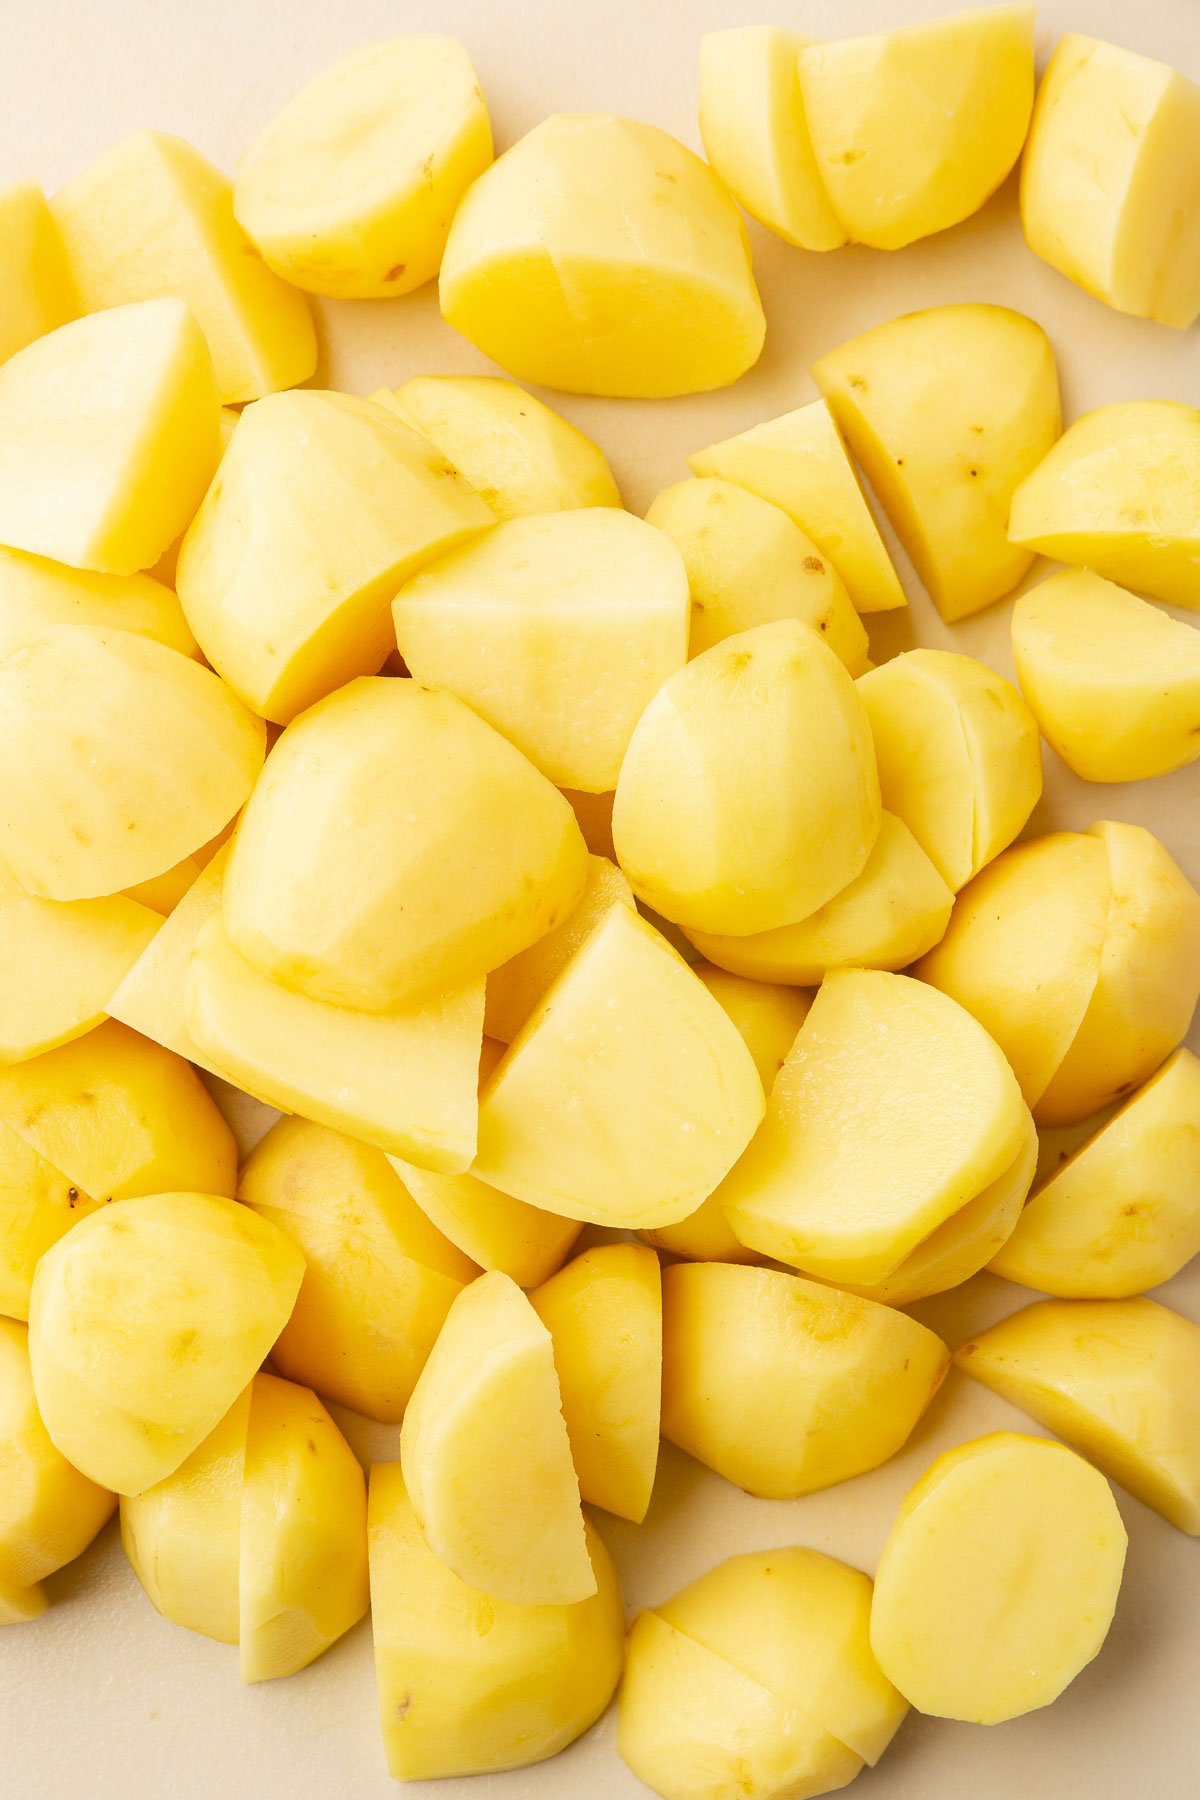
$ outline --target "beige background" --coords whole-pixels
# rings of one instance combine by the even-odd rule
[[[830,36],[938,15],[948,0],[510,0],[0,0],[0,182],[34,176],[50,189],[117,137],[146,124],[185,134],[226,167],[301,81],[355,45],[410,28],[460,32],[476,58],[502,147],[553,110],[610,109],[654,121],[694,144],[697,41],[703,29],[777,16],[814,35]],[[56,1604],[40,1624],[0,1633],[0,1795],[5,1800],[159,1799],[376,1800],[391,1792],[377,1730],[369,1629],[365,1622],[312,1669],[286,1682],[241,1689],[234,1653],[162,1622],[141,1593],[110,1527],[92,1551],[50,1584]],[[1011,183],[974,221],[895,256],[850,249],[822,259],[793,250],[753,227],[755,258],[771,329],[760,366],[720,395],[656,404],[564,399],[562,410],[603,443],[634,509],[684,473],[684,453],[810,397],[807,363],[841,339],[901,310],[970,298],[1011,304],[1045,325],[1059,355],[1068,418],[1106,400],[1170,396],[1200,401],[1200,338],[1110,314],[1035,260],[1022,244]],[[1055,1707],[991,1731],[911,1717],[879,1768],[862,1776],[852,1792],[869,1800],[1182,1800],[1200,1790],[1200,1548],[1127,1496],[1119,1496],[1131,1539],[1125,1588],[1107,1649]],[[1025,1426],[1016,1412],[953,1373],[905,1453],[879,1472],[792,1505],[749,1500],[665,1445],[654,1507],[643,1529],[603,1519],[631,1608],[657,1599],[734,1550],[802,1541],[871,1569],[900,1496],[939,1450],[988,1429]],[[360,392],[425,371],[476,371],[491,366],[439,321],[433,290],[402,301],[330,305],[323,316],[327,383]],[[1074,781],[1047,751],[1048,795],[1034,823],[1080,825],[1110,815],[1149,823],[1200,881],[1199,767],[1153,783],[1107,791]],[[1065,28],[1095,32],[1200,73],[1200,0],[1042,0],[1038,30],[1040,60]],[[609,1800],[644,1792],[614,1756],[612,1714],[580,1744],[540,1770],[414,1790],[441,1800]],[[872,632],[877,656],[920,639],[976,652],[1008,674],[1007,605],[947,632],[901,562],[913,609]],[[916,1310],[954,1342],[1028,1299],[1024,1291],[987,1277]],[[397,1433],[350,1419],[347,1426],[363,1455],[394,1456]],[[1200,1269],[1178,1278],[1163,1297],[1200,1320]]]

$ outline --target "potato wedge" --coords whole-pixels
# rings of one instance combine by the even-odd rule
[[[0,190],[0,312],[0,364],[35,340],[78,316],[79,305],[63,244],[43,192],[34,182],[18,182]]]
[[[59,624],[99,625],[147,636],[186,656],[196,656],[197,647],[174,593],[159,581],[146,574],[115,576],[73,568],[19,551],[0,548],[0,661]]]

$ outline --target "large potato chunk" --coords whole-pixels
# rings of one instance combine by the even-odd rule
[[[552,1757],[583,1733],[604,1712],[619,1677],[624,1649],[624,1614],[616,1574],[606,1548],[589,1521],[584,1528],[596,1591],[574,1604],[520,1605],[484,1594],[458,1578],[428,1547],[406,1492],[400,1465],[392,1461],[371,1468],[368,1514],[372,1616],[381,1723],[390,1772],[397,1779],[410,1781],[491,1773],[524,1766]]]
[[[1039,90],[1022,169],[1021,216],[1029,248],[1079,285],[1122,312],[1186,329],[1200,313],[1200,87],[1166,64],[1075,32],[1060,37]]]
[[[954,1356],[957,1366],[1058,1434],[1110,1476],[1187,1533],[1200,1536],[1200,1327],[1148,1298],[1120,1300],[1049,1300],[1023,1309],[961,1346]]]
[[[282,724],[352,677],[376,673],[392,645],[389,605],[398,587],[421,565],[453,549],[493,520],[493,514],[432,445],[379,405],[338,393],[301,391],[270,396],[246,409],[180,550],[176,583],[184,611],[208,659],[255,711]]]
[[[667,534],[615,507],[561,510],[508,520],[411,579],[398,593],[392,609],[399,651],[414,678],[453,692],[526,754],[555,784],[585,791],[612,791],[637,720],[665,680],[687,660],[689,611],[688,577],[681,558]]]
[[[525,757],[457,699],[413,681],[378,678],[358,680],[315,707],[279,740],[244,815],[228,863],[223,908],[231,939],[242,953],[275,979],[332,1004],[378,1010],[484,975],[556,928],[582,897],[588,857],[569,805]]]
[[[401,1457],[407,1490],[429,1548],[464,1581],[501,1600],[540,1606],[569,1604],[597,1593],[597,1581],[586,1545],[578,1482],[573,1466],[550,1335],[525,1296],[509,1278],[495,1271],[483,1275],[456,1299],[413,1393],[402,1427]]]
[[[455,216],[441,268],[441,305],[445,320],[519,379],[570,391],[637,397],[662,397],[720,387],[734,381],[759,358],[766,328],[752,272],[746,234],[733,200],[718,177],[689,150],[655,127],[602,113],[552,116],[523,138],[474,184]]]
[[[190,520],[216,467],[219,453],[219,397],[210,352],[193,315],[183,301],[162,299],[113,308],[66,324],[33,342],[0,367],[0,543],[82,568],[126,574],[153,566]]]
[[[726,639],[690,662],[661,688],[636,725],[621,768],[612,817],[617,856],[640,900],[689,930],[744,935],[786,925],[815,911],[862,872],[880,827],[879,785],[867,714],[843,665],[814,631],[794,620],[781,620]]]
[[[878,1467],[901,1448],[945,1377],[950,1352],[933,1333],[898,1311],[780,1271],[698,1261],[668,1267],[663,1273],[663,1435],[746,1491],[765,1498],[797,1498]]]
[[[222,401],[239,404],[308,379],[317,365],[317,339],[307,302],[262,263],[234,219],[231,183],[196,150],[178,137],[146,129],[111,147],[53,196],[51,207],[64,241],[83,311],[91,313],[128,303],[168,296],[188,303],[208,342]]]
[[[1029,569],[1034,552],[1014,545],[1008,537],[1009,508],[1014,490],[1043,458],[1062,430],[1059,386],[1053,351],[1040,325],[1003,307],[970,304],[939,307],[903,316],[869,330],[822,357],[813,367],[814,377],[944,620],[953,621],[978,611],[1009,592]]]
[[[486,105],[466,49],[455,37],[414,33],[367,45],[325,70],[296,95],[249,149],[239,166],[234,201],[238,220],[272,268],[304,290],[343,298],[391,296],[410,292],[437,275],[452,218],[468,186],[492,163],[492,137]]]
[[[76,570],[44,558],[0,548],[0,661],[46,631],[62,623],[105,626],[150,637],[186,656],[195,656],[197,647],[175,595],[159,581],[147,575],[114,576],[92,571]]]
[[[1143,779],[1182,767],[1200,756],[1200,632],[1174,619],[1088,570],[1069,570],[1043,582],[1017,600],[1012,619],[1013,652],[1021,688],[1047,740],[1072,771],[1090,782],[1113,782]]]
[[[43,1256],[35,1276],[30,1308],[30,1353],[38,1404],[53,1442],[90,1478],[120,1494],[137,1494],[174,1472],[223,1416],[265,1357],[291,1312],[303,1273],[303,1257],[283,1234],[245,1207],[215,1196],[181,1192],[149,1195],[95,1212]]]
[[[1064,562],[1088,567],[1099,576],[1172,604],[1200,608],[1200,410],[1177,400],[1128,401],[1098,408],[1076,420],[1014,494],[1009,529],[1013,542]]]
[[[42,191],[33,182],[21,182],[0,191],[0,364],[36,339],[74,318],[79,308],[62,241]]]
[[[476,1175],[528,1203],[571,1218],[624,1227],[655,1227],[676,1222],[695,1210],[740,1156],[763,1113],[763,1092],[749,1052],[727,1015],[662,936],[632,910],[618,902],[581,946],[490,1077],[481,1094]]]
[[[61,625],[0,662],[0,854],[23,889],[45,899],[67,901],[105,897],[161,873],[214,837],[245,802],[263,761],[265,729],[211,670],[146,637],[93,625]]]

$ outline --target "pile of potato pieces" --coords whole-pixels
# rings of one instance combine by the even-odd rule
[[[140,132],[46,200],[28,184],[0,197],[0,1469],[0,1624],[41,1612],[45,1578],[81,1552],[118,1505],[128,1560],[165,1617],[238,1648],[246,1682],[295,1672],[371,1611],[388,1766],[402,1780],[495,1771],[555,1755],[603,1713],[623,1673],[620,1754],[666,1800],[826,1793],[879,1759],[908,1708],[989,1724],[1049,1703],[1099,1651],[1118,1597],[1126,1537],[1104,1474],[1200,1535],[1200,1329],[1142,1294],[1200,1251],[1200,1062],[1182,1045],[1200,990],[1200,896],[1150,832],[1118,821],[1018,841],[1041,795],[1041,736],[1084,779],[1115,783],[1169,772],[1200,756],[1200,639],[1143,597],[1196,607],[1200,412],[1175,401],[1122,402],[1063,426],[1053,350],[1035,322],[993,305],[942,306],[876,326],[813,365],[821,398],[702,451],[641,520],[627,513],[603,452],[539,399],[499,377],[420,377],[365,399],[307,388],[317,344],[305,296],[399,296],[440,273],[444,316],[516,375],[571,391],[656,396],[722,385],[755,361],[765,328],[735,199],[794,244],[896,248],[976,211],[1024,152],[1021,216],[1032,248],[1118,309],[1183,327],[1200,311],[1200,91],[1174,70],[1090,39],[1063,39],[1034,104],[1031,7],[1012,4],[835,45],[772,28],[714,33],[701,48],[701,128],[711,168],[655,128],[604,116],[549,119],[494,164],[488,112],[464,47],[436,36],[367,47],[299,94],[228,181],[180,139]],[[876,1468],[904,1445],[954,1362],[1075,1447],[1000,1432],[939,1457],[903,1502],[875,1578],[799,1547],[731,1560],[626,1626],[612,1559],[582,1503],[640,1523],[651,1505],[661,1435],[755,1496],[792,1499]],[[1019,691],[969,656],[918,648],[873,668],[862,616],[905,604],[857,463],[947,622],[1010,594],[1042,552],[1072,566],[1025,592],[1012,614]],[[987,1268],[1050,1296],[951,1351],[902,1308]],[[199,1069],[283,1113],[244,1163]],[[364,1475],[323,1400],[399,1427],[399,1459]],[[1039,1129],[1092,1122],[1074,1155],[1038,1176]],[[1071,172],[1086,154],[1108,157],[1104,208],[1083,213]],[[918,132],[896,109],[915,82],[940,101]]]

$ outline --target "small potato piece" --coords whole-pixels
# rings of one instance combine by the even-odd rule
[[[775,984],[765,979],[748,978],[697,962],[694,972],[734,1023],[750,1051],[765,1092],[769,1094],[811,1006],[813,997],[788,985]]]
[[[597,1591],[572,1605],[524,1605],[486,1596],[459,1579],[427,1546],[406,1492],[399,1463],[376,1464],[371,1470],[368,1512],[372,1616],[381,1723],[390,1772],[396,1779],[410,1781],[491,1773],[529,1765],[555,1755],[591,1726],[605,1709],[619,1678],[624,1649],[624,1614],[615,1569],[600,1536],[585,1519],[586,1543]]]
[[[34,1271],[41,1254],[99,1204],[40,1155],[33,1147],[6,1123],[0,1122],[0,1315],[26,1321]]]
[[[663,1272],[663,1436],[732,1482],[761,1498],[786,1499],[818,1491],[882,1465],[902,1447],[943,1380],[950,1352],[932,1332],[897,1310],[780,1271],[715,1263],[669,1265]]]
[[[23,889],[46,900],[69,901],[104,897],[159,874],[212,838],[239,811],[253,786],[265,753],[265,729],[211,670],[146,637],[93,625],[60,625],[0,662],[0,854]]]
[[[0,190],[0,363],[47,333],[74,318],[80,310],[63,244],[43,192],[35,183],[22,181]]]
[[[871,724],[884,805],[903,820],[955,892],[1017,837],[1042,793],[1041,753],[1036,721],[1016,688],[974,658],[950,652],[919,649],[906,652],[861,678],[858,688]]]
[[[1043,582],[1017,600],[1012,619],[1013,652],[1021,689],[1046,740],[1074,773],[1095,783],[1140,780],[1183,767],[1200,756],[1200,633],[1088,570],[1068,570]]]
[[[613,905],[620,904],[632,910],[635,906],[632,890],[622,871],[604,857],[589,856],[586,884],[578,904],[560,926],[487,975],[484,1034],[504,1045],[512,1042],[575,953]]]
[[[858,336],[816,361],[812,374],[944,620],[955,621],[983,609],[1015,587],[1033,562],[1033,552],[1010,543],[1007,529],[1012,493],[1045,455],[1062,430],[1059,384],[1053,353],[1042,327],[1020,314],[1003,307],[969,304],[937,307],[896,318]]]
[[[582,896],[587,870],[586,850],[568,804],[522,754],[454,697],[405,679],[358,680],[315,707],[279,740],[242,820],[230,855],[224,891],[224,915],[233,944],[266,974],[321,1001],[379,1012],[486,974],[560,925]]]
[[[354,677],[378,672],[392,644],[389,605],[398,587],[423,564],[451,551],[494,520],[492,513],[434,447],[381,406],[342,393],[298,391],[268,396],[245,410],[179,551],[177,583],[181,603],[207,659],[256,712],[281,724]]]
[[[763,1091],[749,1053],[734,1025],[663,937],[634,911],[618,903],[580,947],[485,1085],[480,1099],[479,1146],[473,1173],[520,1200],[567,1217],[618,1227],[650,1228],[674,1223],[695,1211],[745,1149],[763,1112]]]
[[[846,243],[846,231],[831,206],[820,177],[808,129],[798,67],[799,53],[811,40],[795,32],[771,25],[728,29],[707,33],[700,43],[700,131],[708,160],[746,210],[785,241],[814,252],[835,249]]]
[[[1008,533],[1014,542],[1066,563],[1086,566],[1098,575],[1149,596],[1183,607],[1200,607],[1200,410],[1178,401],[1152,400],[1117,403],[1099,408],[1076,420],[1014,493]]]
[[[211,916],[220,915],[223,878],[228,855],[227,846],[221,846],[210,863],[198,873],[194,882],[166,917],[145,951],[111,995],[106,1011],[136,1032],[202,1068],[210,1066],[186,1027],[187,967],[201,928]]]
[[[234,198],[237,219],[274,270],[301,289],[338,298],[387,297],[411,292],[437,275],[452,218],[470,184],[492,163],[491,124],[478,80],[464,45],[454,37],[414,33],[367,45],[323,71],[291,100],[246,153],[239,166]]]
[[[1027,243],[1036,254],[1116,310],[1186,329],[1200,313],[1200,87],[1171,67],[1118,46],[1069,32],[1058,41],[1038,93],[1022,168],[1021,215]]]
[[[958,1367],[1059,1435],[1108,1475],[1189,1535],[1200,1536],[1200,1326],[1147,1298],[1117,1300],[1049,1300],[1024,1308],[960,1347],[953,1359]]]
[[[818,631],[854,677],[868,666],[868,638],[837,572],[782,509],[731,482],[708,477],[684,481],[658,494],[645,518],[672,538],[681,553],[688,576],[692,602],[689,654],[695,656],[731,635],[777,619],[794,618]]]
[[[110,148],[53,195],[51,208],[65,245],[84,313],[166,296],[187,302],[208,342],[222,402],[239,404],[302,382],[313,374],[317,361],[317,333],[306,301],[262,263],[234,219],[232,185],[206,158],[179,137],[143,129]]]
[[[182,300],[162,299],[113,308],[63,325],[27,346],[0,367],[0,543],[77,567],[125,575],[151,567],[192,518],[218,462],[219,399],[211,356],[198,324]]]
[[[687,659],[689,604],[687,573],[669,536],[618,508],[604,506],[509,519],[417,575],[400,589],[391,609],[400,653],[414,678],[454,693],[516,746],[556,785],[598,792],[612,791],[637,720],[662,685]]]
[[[279,1230],[230,1200],[197,1193],[165,1193],[131,1199],[92,1214],[42,1257],[35,1276],[30,1308],[30,1356],[39,1408],[52,1440],[85,1475],[120,1494],[137,1494],[174,1472],[223,1416],[271,1348],[294,1304],[305,1266],[299,1252]]]
[[[810,42],[799,51],[800,81],[817,172],[850,240],[890,251],[956,224],[978,210],[1003,181],[1021,154],[1034,101],[1034,7],[1029,3],[967,9],[952,16],[834,43]]]
[[[682,144],[655,127],[602,113],[551,116],[511,148],[474,184],[455,216],[442,264],[440,295],[444,319],[518,379],[574,392],[653,398],[713,389],[734,381],[758,360],[766,326],[753,276],[745,229],[730,194],[713,171]]]
[[[927,1714],[985,1724],[997,1724],[1050,1704],[1096,1655],[1110,1627],[1121,1581],[1128,1537],[1105,1478],[1072,1452],[1042,1439],[998,1433],[958,1446],[939,1457],[906,1496],[879,1560],[872,1609],[870,1643],[884,1673],[911,1703]]]
[[[754,980],[817,986],[830,970],[849,967],[902,970],[939,941],[950,919],[954,895],[905,822],[884,810],[878,837],[861,873],[822,907],[796,924],[746,936],[719,936],[693,932],[690,936],[697,949],[718,966]]]
[[[651,1499],[658,1459],[662,1384],[662,1306],[660,1266],[653,1249],[617,1242],[600,1246],[581,1254],[530,1295],[531,1304],[551,1335],[565,1421],[583,1500],[640,1524]]]
[[[780,507],[832,563],[859,614],[892,610],[906,605],[903,589],[884,545],[828,403],[822,398],[687,457],[694,476],[722,478]]]
[[[509,1278],[495,1271],[483,1275],[456,1299],[413,1393],[401,1431],[401,1463],[412,1506],[430,1548],[464,1581],[497,1599],[537,1606],[569,1604],[598,1592],[588,1551],[550,1336],[526,1297]]]
[[[621,496],[602,450],[566,419],[515,383],[498,377],[436,375],[413,377],[391,396],[413,428],[422,432],[463,476],[500,519],[576,508],[621,507]]]
[[[194,656],[198,650],[176,598],[169,588],[146,574],[115,576],[80,570],[14,550],[0,549],[0,661],[60,623],[107,626],[149,637],[186,656]]]
[[[994,1273],[1045,1293],[1077,1298],[1119,1298],[1135,1295],[1173,1277],[1200,1249],[1200,1060],[1182,1048],[1033,1193],[1007,1243],[990,1265]]]
[[[318,1388],[324,1397],[379,1421],[398,1423],[455,1296],[479,1271],[427,1220],[382,1152],[299,1117],[277,1122],[250,1155],[241,1172],[238,1197],[292,1239],[304,1254],[306,1269],[296,1305],[273,1350],[273,1363],[287,1379]]]
[[[617,856],[638,898],[687,930],[744,935],[783,926],[814,912],[863,870],[880,828],[879,787],[868,719],[849,675],[817,633],[795,620],[782,620],[731,636],[693,660],[663,685],[638,721],[621,767],[612,817]]]

